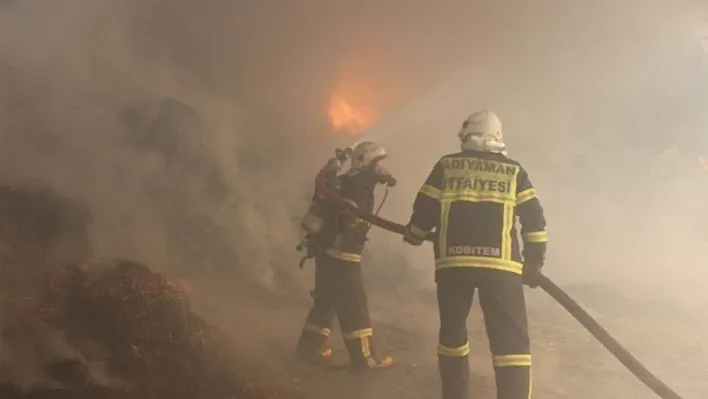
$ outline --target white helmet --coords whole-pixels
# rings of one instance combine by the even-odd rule
[[[382,159],[387,156],[385,149],[380,145],[371,141],[365,141],[358,144],[353,148],[351,158],[351,168],[361,170],[365,169],[370,166],[374,162]]]
[[[473,113],[464,121],[458,135],[461,142],[461,149],[466,150],[485,151],[507,155],[506,146],[503,140],[502,129],[502,125],[500,120],[496,113],[486,110],[481,110]]]
[[[502,141],[502,125],[500,120],[496,113],[488,110],[481,110],[473,113],[463,122],[462,127],[458,134],[458,136],[461,142],[465,142],[472,136],[476,136],[486,138],[493,138]]]

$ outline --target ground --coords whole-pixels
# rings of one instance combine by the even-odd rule
[[[195,282],[189,285],[150,271],[142,265],[121,261],[110,264],[83,264],[53,271],[32,300],[2,301],[3,337],[0,360],[4,377],[18,381],[18,358],[48,370],[59,364],[60,379],[70,392],[81,392],[80,397],[55,388],[51,394],[32,396],[3,393],[8,384],[0,384],[0,395],[14,399],[112,398],[171,399],[211,398],[218,399],[326,399],[438,398],[440,386],[436,364],[437,313],[432,289],[419,289],[405,294],[380,291],[376,286],[370,298],[377,351],[394,357],[397,363],[392,369],[356,376],[345,370],[320,369],[299,364],[293,360],[293,348],[310,303],[307,296],[300,293],[276,294],[254,288]],[[528,290],[529,315],[534,357],[534,395],[543,398],[652,398],[656,397],[604,350],[583,328],[540,290]],[[657,306],[641,312],[642,302],[620,304],[619,298],[611,298],[604,309],[601,300],[594,301],[592,313],[653,371],[687,398],[706,397],[708,382],[701,377],[708,371],[704,359],[708,351],[702,314],[691,320],[677,310],[669,313]],[[471,365],[474,399],[494,398],[494,382],[480,308],[475,305],[470,316]],[[336,360],[344,364],[348,360],[336,329],[331,340]],[[115,377],[141,389],[129,394],[121,393],[122,385],[110,382]],[[81,383],[85,377],[104,386],[94,392]],[[92,341],[109,350],[109,356],[93,350]],[[67,334],[67,340],[58,339],[58,329]],[[197,388],[197,397],[183,390]],[[34,350],[24,351],[25,345],[33,345]],[[68,369],[62,359],[69,359]]]
[[[220,307],[217,297],[198,303],[204,313],[215,319],[252,354],[262,381],[281,390],[284,395],[295,395],[310,399],[328,399],[334,397],[343,399],[438,398],[440,386],[436,365],[437,312],[433,291],[424,291],[414,296],[394,298],[386,295],[376,295],[370,299],[374,319],[375,341],[378,350],[395,358],[397,367],[371,375],[354,376],[344,371],[323,370],[297,364],[292,358],[293,347],[309,305],[308,299],[303,297],[296,301],[274,296],[251,308],[238,307],[216,314],[209,311]],[[527,294],[535,365],[533,391],[535,397],[547,399],[563,398],[594,399],[600,397],[649,399],[657,396],[642,385],[567,313],[540,290],[530,290]],[[705,338],[707,329],[696,330],[691,323],[696,321],[660,313],[630,316],[623,313],[609,314],[593,311],[607,328],[656,374],[686,398],[703,398],[708,390],[708,382],[700,377],[708,370],[705,360],[708,348]],[[475,306],[470,317],[471,363],[474,398],[491,399],[495,397],[493,374],[479,307]],[[332,342],[337,358],[345,363],[346,357],[340,338],[335,331]]]

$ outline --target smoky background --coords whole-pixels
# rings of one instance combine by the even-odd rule
[[[707,301],[702,282],[708,277],[701,248],[708,239],[705,210],[707,172],[699,160],[708,154],[708,67],[695,30],[699,8],[695,4],[656,0],[574,2],[545,0],[528,3],[507,0],[455,1],[247,1],[127,0],[5,1],[0,2],[0,178],[7,184],[38,183],[84,203],[92,215],[90,243],[98,256],[132,258],[158,270],[184,274],[235,307],[260,306],[249,294],[257,290],[306,300],[312,272],[297,270],[300,217],[306,212],[316,172],[337,148],[365,139],[379,139],[389,152],[388,166],[399,180],[380,215],[406,223],[416,193],[436,159],[458,149],[456,134],[462,120],[478,107],[492,109],[501,116],[511,156],[525,165],[546,209],[550,239],[546,273],[562,285],[615,287],[622,295],[678,304],[697,329]],[[431,249],[406,247],[397,236],[373,228],[366,255],[366,274],[375,308],[377,297],[428,295],[433,286]],[[367,113],[357,130],[337,129],[328,118],[335,97]],[[572,291],[590,308],[602,309],[603,291]],[[541,293],[532,292],[530,302],[541,301]]]

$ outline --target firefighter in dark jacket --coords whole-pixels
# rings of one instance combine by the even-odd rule
[[[435,276],[440,320],[438,355],[443,399],[467,399],[469,387],[469,344],[466,324],[475,288],[478,292],[493,360],[498,399],[529,399],[531,394],[531,355],[523,283],[534,288],[545,258],[547,236],[543,210],[527,172],[519,163],[507,157],[500,119],[492,111],[482,110],[470,115],[460,129],[461,152],[443,156],[435,165],[416,197],[411,218],[403,238],[412,245],[421,245],[428,234],[434,231]],[[518,216],[523,246],[521,250],[515,224]]]
[[[358,372],[369,369],[390,367],[394,360],[390,357],[377,357],[372,344],[372,328],[362,274],[361,258],[368,228],[362,220],[316,197],[313,207],[303,220],[302,227],[307,232],[308,252],[315,257],[315,286],[312,293],[314,304],[307,317],[296,350],[299,360],[309,363],[320,363],[332,353],[325,346],[335,317],[337,317],[350,358],[352,370]],[[377,184],[395,185],[395,181],[383,166],[382,161],[387,155],[383,147],[373,142],[366,141],[359,144],[352,150],[350,170],[331,183],[342,198],[349,200],[352,205],[371,213],[374,206],[374,189]],[[319,208],[319,212],[313,212],[314,204]]]

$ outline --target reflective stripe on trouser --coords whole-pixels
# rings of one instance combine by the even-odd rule
[[[331,355],[331,350],[325,346],[329,337],[306,327],[303,329],[298,341],[296,348],[296,354],[299,359],[303,361],[314,361]]]
[[[313,304],[308,314],[299,339],[297,345],[296,351],[298,356],[302,359],[315,359],[322,355],[325,349],[325,345],[331,333],[331,328],[336,315],[334,299],[331,294],[331,280],[322,265],[319,268],[316,263],[315,278],[315,286],[312,292]]]
[[[518,398],[527,399],[531,398],[531,354],[521,354],[519,355],[497,355],[493,356],[495,375],[497,383],[497,394],[499,399],[514,399]]]
[[[447,283],[438,283],[438,300],[440,320],[440,325],[438,349],[439,368],[442,384],[442,399],[468,399],[469,393],[469,366],[468,357],[470,349],[466,325],[472,299],[473,287],[468,288],[467,292],[463,292],[455,287],[450,288]],[[456,294],[463,294],[456,298]]]
[[[368,302],[364,287],[361,264],[334,258],[328,255],[320,255],[315,260],[315,288],[313,292],[315,303],[308,317],[307,323],[328,329],[335,316],[339,319],[340,329],[343,334],[352,365],[356,366],[366,366],[374,357],[374,351],[371,345],[371,339],[372,331],[368,306]]]
[[[317,298],[313,291],[315,303],[311,309],[302,330],[296,349],[297,356],[303,360],[316,359],[322,356],[330,356],[331,350],[325,346],[331,333],[331,325],[335,317],[335,313],[330,303],[322,301],[322,298]]]
[[[440,344],[438,346],[438,352],[439,370],[442,381],[442,399],[467,399],[469,394],[469,363],[468,359],[469,351],[469,342],[467,341],[463,344],[456,347],[451,347]],[[441,339],[443,338],[441,333]]]
[[[330,329],[325,327],[321,327],[315,324],[311,324],[307,323],[303,326],[303,330],[306,331],[316,333],[325,337],[329,337],[331,333]]]
[[[507,272],[466,268],[439,270],[436,277],[441,326],[439,348],[440,368],[443,385],[443,399],[467,399],[467,383],[468,379],[467,358],[465,353],[464,362],[451,360],[461,358],[452,355],[470,352],[463,347],[467,344],[467,320],[475,289],[479,290],[480,304],[484,313],[485,326],[494,360],[498,399],[530,399],[530,357],[527,321],[521,276]]]
[[[511,283],[487,283],[479,286],[480,304],[484,313],[486,328],[489,339],[494,365],[498,399],[531,399],[531,359],[525,303],[522,283],[515,283],[513,279]]]

